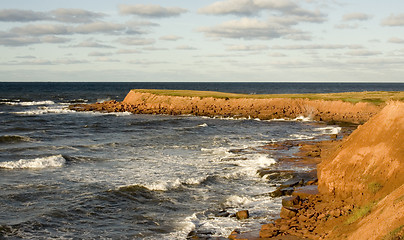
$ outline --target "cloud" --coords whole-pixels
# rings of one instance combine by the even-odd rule
[[[71,29],[71,33],[83,34],[102,33],[109,33],[107,34],[116,33],[114,34],[119,33],[126,30],[127,28],[125,25],[121,24],[112,23],[104,22],[94,22],[92,23],[91,23],[79,25]]]
[[[174,35],[164,35],[166,36],[162,36],[158,39],[162,40],[169,41],[176,41],[180,39],[182,39],[182,37]]]
[[[128,61],[128,63],[138,65],[150,65],[161,64],[165,64],[169,62],[161,61],[157,61],[141,60],[131,60],[133,61]]]
[[[157,5],[147,5],[140,4],[136,5],[119,5],[119,12],[124,15],[137,15],[142,17],[157,18],[173,17],[181,15],[183,13],[187,12],[187,10],[182,8],[176,7],[167,7],[167,8]]]
[[[288,56],[282,53],[274,52],[273,53],[269,53],[268,56],[273,57],[284,57]]]
[[[107,16],[106,14],[93,12],[81,9],[72,9],[60,8],[50,12],[50,14],[53,20],[61,22],[72,23],[86,23],[95,21],[104,17]]]
[[[357,24],[338,24],[334,26],[336,27],[334,28],[341,29],[356,29],[360,26]]]
[[[197,48],[187,45],[179,45],[181,46],[177,46],[176,49],[179,50],[197,50]]]
[[[36,25],[31,24],[20,27],[15,27],[10,30],[11,33],[22,35],[36,35],[34,36],[41,35],[51,35],[49,34],[62,35],[71,34],[71,33],[68,27],[63,25],[45,24],[38,24]]]
[[[86,48],[114,48],[114,47],[107,45],[102,44],[91,40],[86,40],[88,41],[84,41],[76,45],[73,45],[69,47]]]
[[[197,29],[201,32],[204,32],[206,36],[218,38],[231,38],[254,39],[269,39],[282,38],[296,40],[311,40],[311,34],[291,27],[305,22],[316,23],[322,23],[326,20],[325,15],[318,11],[313,11],[304,9],[292,1],[262,0],[224,0],[226,1],[217,2],[204,8],[199,9],[199,13],[215,15],[227,15],[231,14],[245,17],[237,20],[228,21],[212,27],[205,27]],[[268,20],[264,21],[249,17],[249,16],[256,15],[262,11],[266,11],[273,14],[268,17]]]
[[[198,13],[204,14],[215,15],[235,15],[249,17],[256,15],[263,11],[273,12],[275,16],[289,22],[291,18],[294,25],[301,21],[306,22],[316,22],[320,23],[325,21],[325,16],[318,11],[312,11],[301,8],[300,6],[293,2],[288,0],[281,1],[277,0],[226,0],[224,1],[216,2],[206,7],[199,9]]]
[[[364,13],[354,12],[356,13],[350,13],[343,15],[342,20],[345,21],[355,21],[355,20],[359,21],[363,21],[368,20],[372,18],[372,16]]]
[[[404,44],[404,39],[399,38],[395,37],[391,38],[387,41],[391,43]]]
[[[89,56],[102,57],[107,56],[111,56],[112,54],[113,53],[99,52],[91,52],[87,55]]]
[[[127,45],[150,45],[155,43],[155,41],[154,39],[136,38],[127,37],[123,38],[118,38],[117,41],[122,44]]]
[[[381,53],[382,52],[378,51],[362,50],[353,50],[346,53],[346,54],[350,56],[371,56],[380,55]]]
[[[69,23],[86,23],[91,22],[106,16],[106,14],[93,12],[81,9],[70,9],[60,8],[47,12],[41,12],[28,10],[12,9],[6,9],[0,10],[0,21],[5,22],[21,22],[44,21],[55,21]]]
[[[396,15],[392,14],[390,16],[383,20],[381,24],[384,26],[404,26],[404,14],[400,14]]]
[[[140,53],[140,51],[135,49],[120,49],[115,53],[120,54],[129,54]]]
[[[267,50],[268,48],[268,46],[264,45],[233,45],[228,47],[227,46],[226,50],[231,51],[258,51]]]
[[[290,45],[282,46],[276,45],[272,47],[272,49],[291,50],[309,50],[328,49],[361,49],[364,47],[360,45],[351,44],[353,45],[337,44],[309,44],[307,45]]]
[[[197,29],[201,32],[204,32],[206,36],[210,37],[221,38],[259,39],[273,39],[282,37],[288,39],[307,39],[309,38],[306,32],[294,29],[289,26],[282,25],[276,22],[262,21],[255,19],[247,18],[243,18],[239,20],[234,20],[226,22],[213,27],[206,27]]]
[[[13,61],[5,63],[1,63],[4,65],[62,65],[79,64],[88,63],[88,61],[77,60],[71,59],[60,59],[52,61],[51,60],[39,59],[31,59],[33,60],[28,60],[19,62],[17,61]]]

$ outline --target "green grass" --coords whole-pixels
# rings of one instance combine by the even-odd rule
[[[404,226],[404,225],[401,225],[401,226],[395,229],[386,235],[383,239],[384,240],[396,240],[403,239],[401,238],[404,237],[399,235]]]
[[[346,102],[356,103],[361,102],[367,102],[379,105],[391,100],[404,101],[404,91],[398,92],[385,92],[381,91],[373,92],[352,92],[338,93],[298,94],[260,94],[256,95],[250,94],[241,94],[207,91],[178,90],[170,90],[148,89],[133,89],[132,91],[155,94],[158,95],[172,96],[191,97],[197,97],[204,98],[209,97],[227,99],[236,99],[245,98],[258,99],[281,98],[303,99],[335,101],[340,100]]]
[[[346,224],[351,224],[362,218],[371,212],[372,207],[377,203],[371,203],[367,204],[361,207],[355,209],[350,215],[346,221]]]
[[[371,192],[374,194],[378,192],[378,191],[384,186],[377,182],[372,182],[368,184],[368,188],[370,191]]]

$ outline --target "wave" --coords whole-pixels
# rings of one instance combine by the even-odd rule
[[[247,176],[251,177],[255,179],[259,179],[260,177],[257,171],[264,168],[267,168],[276,163],[276,159],[272,158],[265,154],[253,154],[249,156],[244,154],[243,158],[237,158],[223,159],[228,163],[232,163],[239,168],[234,170],[229,173],[223,175],[223,177],[230,179],[235,178],[242,178]]]
[[[317,128],[315,130],[319,131],[323,134],[339,134],[340,130],[341,132],[341,127],[333,126],[329,126],[325,127]]]
[[[0,136],[0,144],[3,143],[12,143],[23,142],[27,142],[34,141],[30,138],[25,136],[13,135],[2,135],[4,136]]]
[[[65,163],[66,162],[65,157],[64,159],[62,155],[54,155],[52,156],[35,158],[33,159],[21,159],[17,161],[12,161],[0,162],[0,168],[11,169],[42,169],[54,167],[62,167]]]
[[[25,106],[29,106],[46,105],[51,105],[55,104],[55,102],[50,100],[47,100],[43,101],[35,101],[27,102],[13,101],[1,102],[2,104],[11,105]]]
[[[119,191],[121,189],[142,188],[149,189],[147,190],[154,191],[167,191],[177,189],[184,186],[194,185],[198,185],[201,184],[206,181],[209,177],[207,176],[200,176],[202,177],[197,177],[185,179],[182,180],[178,178],[173,180],[164,181],[160,181],[152,183],[148,183],[131,185],[127,185],[118,187]]]

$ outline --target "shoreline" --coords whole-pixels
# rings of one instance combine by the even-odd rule
[[[168,114],[173,115],[188,114],[212,117],[258,118],[262,120],[281,118],[293,119],[299,116],[305,116],[317,121],[323,121],[328,124],[345,123],[363,124],[340,142],[324,146],[306,147],[306,153],[318,157],[318,151],[328,153],[310,164],[317,164],[318,186],[319,193],[313,191],[316,182],[294,191],[290,197],[284,199],[280,218],[271,223],[263,225],[258,235],[234,232],[228,238],[235,239],[334,239],[344,238],[353,239],[366,235],[368,239],[391,239],[385,236],[404,236],[404,216],[396,215],[404,211],[404,152],[402,146],[397,144],[404,142],[404,103],[399,101],[393,102],[383,102],[377,105],[367,102],[350,103],[339,100],[311,100],[307,98],[271,98],[265,99],[225,97],[216,98],[208,96],[183,96],[161,95],[147,92],[131,90],[122,102],[110,101],[102,103],[70,105],[69,109],[79,111],[119,112],[126,111],[138,114]],[[372,228],[380,229],[377,233],[372,233]],[[386,184],[385,175],[392,183]],[[388,214],[395,217],[390,220]]]

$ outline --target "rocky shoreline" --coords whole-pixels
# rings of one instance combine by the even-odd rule
[[[369,103],[359,103],[355,104],[339,101],[331,101],[300,99],[233,99],[169,96],[156,95],[131,90],[122,102],[110,101],[102,103],[70,105],[70,109],[78,111],[128,112],[154,114],[189,114],[214,117],[255,118],[263,119],[286,118],[292,119],[301,116],[309,116],[313,119],[333,123],[340,122],[362,124],[351,134],[343,139],[335,139],[328,141],[300,145],[300,152],[291,160],[303,164],[318,165],[317,180],[315,172],[311,177],[304,177],[296,183],[282,185],[273,193],[273,197],[292,195],[283,199],[280,218],[262,226],[260,232],[241,233],[235,230],[228,238],[233,239],[393,239],[402,239],[404,235],[404,176],[404,149],[402,145],[404,141],[404,103],[399,101],[377,106]],[[295,146],[299,143],[284,143],[265,146],[274,149]],[[259,172],[264,175],[271,175],[270,169]],[[193,239],[201,239],[198,235],[188,236]],[[290,161],[286,156],[280,161]]]

